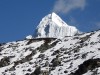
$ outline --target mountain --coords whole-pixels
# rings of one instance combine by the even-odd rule
[[[78,35],[74,36],[67,36],[63,38],[59,39],[53,38],[33,38],[32,40],[31,36],[27,37],[28,38],[24,40],[11,42],[5,43],[0,44],[0,75],[100,75],[100,30],[92,32],[91,32]]]
[[[41,20],[38,26],[37,25],[36,32],[35,33],[36,37],[40,38],[43,37],[41,38],[47,37],[60,38],[64,37],[65,36],[72,36],[78,33],[79,31],[75,28],[77,27],[71,26],[70,26],[63,21],[58,15],[53,12],[53,13],[50,14],[46,16],[42,19],[42,22]]]
[[[5,43],[1,43],[0,46],[0,75],[100,75],[100,30],[86,33],[78,34],[80,33],[79,30],[72,26],[67,25],[59,16],[54,13],[53,13],[44,17],[40,23],[37,27],[36,32],[35,31],[36,36],[34,37],[32,37],[32,35],[27,36],[26,38],[22,40]]]

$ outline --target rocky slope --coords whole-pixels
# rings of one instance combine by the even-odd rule
[[[80,35],[71,36],[69,37],[67,36],[61,39],[51,38],[40,38],[26,39],[21,41],[17,41],[6,43],[0,44],[0,75],[100,75],[100,30],[92,32],[89,33],[85,33]]]
[[[40,38],[40,37],[44,38],[45,37],[50,37],[53,38],[51,37],[56,38],[61,38],[65,36],[72,36],[78,33],[79,33],[78,29],[75,28],[77,27],[71,26],[70,26],[63,21],[58,15],[53,12],[53,13],[50,14],[46,16],[41,20],[43,21],[40,21],[39,25],[37,27],[35,34],[35,36]]]

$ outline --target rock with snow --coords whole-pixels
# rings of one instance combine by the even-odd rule
[[[41,38],[41,37],[43,38],[46,37],[44,38],[48,37],[59,38],[67,36],[72,36],[78,33],[79,31],[75,28],[77,27],[71,26],[70,26],[63,21],[58,15],[53,12],[53,13],[50,14],[44,17],[37,27],[36,30],[35,34],[36,34],[37,37]]]
[[[37,28],[37,37],[41,37],[39,38],[32,38],[32,36],[30,35],[26,37],[26,39],[18,41],[11,42],[5,43],[0,45],[0,75],[100,75],[100,30],[86,33],[82,33],[81,35],[75,35],[78,31],[75,27],[71,26],[68,26],[65,22],[61,20],[61,18],[54,13],[48,15],[42,20]],[[58,37],[63,37],[63,38],[58,39]],[[64,37],[65,36],[71,36],[69,37]],[[47,38],[48,37],[54,37],[52,38]],[[45,38],[43,38],[44,36]],[[73,36],[74,35],[76,36]]]
[[[32,39],[33,38],[32,35],[28,35],[27,37],[26,35],[26,39]]]
[[[28,40],[26,39],[21,41],[11,42],[6,43],[1,46],[0,47],[0,75],[37,75],[74,75],[100,75],[100,30],[92,32],[88,33],[85,33],[83,34],[70,37],[65,37],[61,39],[43,38],[37,38]]]

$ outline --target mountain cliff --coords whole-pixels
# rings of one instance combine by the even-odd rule
[[[77,27],[71,26],[70,26],[63,21],[58,15],[53,12],[53,13],[50,14],[46,16],[41,20],[43,21],[40,21],[40,22],[36,29],[36,33],[35,33],[37,38],[38,36],[39,38],[42,37],[42,38],[45,37],[50,37],[57,38],[61,38],[65,36],[72,36],[78,33],[79,31],[75,28]]]

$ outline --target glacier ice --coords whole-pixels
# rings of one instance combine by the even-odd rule
[[[46,37],[53,38],[61,38],[67,36],[72,36],[78,33],[79,31],[75,28],[77,27],[71,26],[70,26],[63,21],[58,15],[53,12],[54,13],[49,14],[43,18],[42,17],[42,22],[41,20],[38,26],[37,26],[35,34],[36,34],[36,37],[41,38],[48,38]]]

